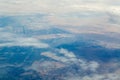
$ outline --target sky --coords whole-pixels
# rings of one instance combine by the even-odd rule
[[[21,24],[27,28],[28,28],[34,31],[38,30],[49,29],[54,27],[62,29],[74,34],[99,34],[111,37],[116,39],[111,44],[111,41],[105,40],[98,41],[99,44],[104,46],[108,47],[115,46],[111,48],[119,48],[120,46],[118,45],[120,38],[119,39],[120,31],[120,26],[119,28],[120,22],[120,1],[118,0],[112,1],[114,0],[59,0],[61,1],[55,0],[51,0],[53,1],[47,0],[34,0],[36,1],[30,0],[9,0],[11,1],[5,0],[0,0],[0,15],[1,17],[6,16],[14,16],[14,18],[12,18],[14,21],[14,25],[21,25]],[[7,28],[1,28],[1,34],[5,33],[6,34],[10,33],[9,34],[8,36],[12,35],[12,37],[14,33],[10,32],[6,29],[10,29],[13,24],[9,25],[7,25]],[[38,16],[36,15],[40,14],[43,16]],[[31,17],[29,16],[27,15],[31,15]],[[16,36],[20,36],[18,35],[16,34]]]
[[[69,42],[68,40],[73,41],[78,39],[78,36],[84,36],[85,40],[89,40],[93,41],[92,43],[96,45],[99,45],[108,49],[120,49],[120,36],[119,38],[120,32],[120,0],[0,0],[0,34],[4,34],[5,35],[0,35],[0,47],[9,46],[30,46],[38,48],[50,49],[54,49],[56,51],[49,50],[40,54],[42,56],[44,56],[54,60],[58,61],[58,63],[49,61],[43,62],[37,61],[33,62],[31,66],[27,68],[30,69],[40,72],[39,68],[47,67],[47,70],[49,65],[50,69],[54,68],[58,68],[70,66],[72,64],[79,64],[78,66],[84,71],[88,70],[93,71],[93,74],[82,77],[76,74],[71,74],[71,76],[65,77],[64,80],[74,80],[72,79],[78,80],[82,79],[83,80],[101,80],[106,77],[113,80],[118,80],[120,75],[119,76],[120,71],[119,66],[119,61],[116,61],[113,66],[111,62],[107,64],[112,66],[110,67],[116,68],[117,66],[118,71],[116,70],[115,72],[111,73],[107,72],[103,74],[99,74],[99,73],[95,74],[98,68],[102,66],[103,68],[103,65],[102,65],[96,61],[87,61],[82,59],[78,59],[74,52],[68,50],[63,48],[59,49],[54,48],[52,44],[52,46],[48,43],[44,42],[44,40],[57,39],[55,40],[60,39],[60,41],[58,40],[60,42],[55,42],[53,43],[59,44],[63,44]],[[54,31],[59,30],[61,31],[58,33]],[[28,35],[27,31],[32,31]],[[60,58],[59,54],[64,56]],[[53,64],[52,66],[49,64]],[[51,32],[48,31],[53,31]],[[62,65],[60,66],[57,65]]]
[[[26,14],[35,13],[40,13],[53,14],[58,15],[65,14],[69,13],[69,14],[73,12],[88,11],[107,12],[111,12],[115,14],[118,14],[119,16],[120,10],[120,1],[118,0],[113,1],[115,0],[59,0],[61,1],[55,0],[51,0],[53,1],[47,0],[34,0],[36,1],[30,0],[14,0],[10,1],[6,0],[0,0],[0,9],[1,7],[0,12],[2,14],[23,14],[28,13]]]

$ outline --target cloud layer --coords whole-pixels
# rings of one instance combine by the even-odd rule
[[[26,14],[33,13],[49,13],[53,14],[56,13],[54,14],[70,13],[74,12],[89,11],[96,11],[105,12],[103,11],[114,12],[115,14],[119,14],[120,13],[119,8],[120,10],[120,5],[119,7],[120,1],[118,0],[115,1],[115,2],[112,0],[96,0],[98,1],[92,0],[69,0],[71,1],[67,0],[59,0],[61,1],[51,0],[53,1],[46,0],[42,1],[44,0],[34,0],[36,1],[30,0],[14,0],[10,1],[6,0],[0,0],[0,9],[1,7],[0,12],[2,14],[23,14],[28,13]]]
[[[71,51],[63,48],[57,48],[60,46],[68,43],[73,46],[73,50],[77,48],[78,51],[75,51],[78,54],[84,52],[79,52],[79,48],[80,50],[84,46],[84,42],[86,43],[85,47],[87,53],[90,55],[89,53],[94,52],[92,53],[96,53],[99,49],[98,47],[100,47],[100,52],[101,50],[101,46],[103,49],[103,47],[111,49],[120,49],[120,36],[119,38],[120,32],[120,1],[118,0],[63,0],[11,0],[0,0],[0,47],[23,46],[39,48],[43,48],[48,51],[41,52],[35,51],[35,54],[33,53],[27,56],[23,63],[23,67],[29,74],[29,70],[34,71],[41,74],[40,76],[45,74],[59,70],[65,70],[65,75],[61,77],[62,79],[60,80],[104,80],[102,79],[109,80],[120,80],[120,72],[119,67],[120,69],[119,61],[114,64],[112,62],[108,63],[101,63],[97,61],[85,59],[81,58],[81,56],[77,56],[72,50],[70,47]],[[1,66],[2,69],[9,66],[13,67],[15,66],[16,68],[16,65],[9,64],[7,65],[6,63]],[[3,60],[8,59],[3,56],[0,59]],[[109,72],[109,69],[114,70],[111,72]],[[30,66],[25,63],[30,63]],[[92,48],[90,48],[91,44],[92,42]],[[22,56],[27,53],[23,53],[25,54],[21,54]],[[96,50],[96,44],[97,45],[98,50],[97,48]],[[110,56],[112,55],[110,54],[106,54]],[[116,60],[120,57],[116,58],[115,56]],[[104,54],[104,51],[101,53]],[[38,57],[40,58],[38,61]],[[30,58],[30,61],[29,60],[28,58]],[[85,55],[87,58],[86,54]],[[49,79],[52,80],[54,79]]]

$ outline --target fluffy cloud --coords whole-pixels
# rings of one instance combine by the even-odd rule
[[[33,70],[39,73],[41,74],[39,75],[46,75],[50,73],[51,72],[53,72],[60,69],[64,71],[64,68],[66,71],[66,68],[70,68],[70,70],[74,70],[74,68],[71,69],[70,67],[73,65],[73,66],[77,66],[80,70],[80,71],[84,72],[89,71],[94,72],[92,73],[96,72],[100,65],[98,62],[94,61],[87,61],[79,58],[78,60],[77,56],[72,52],[67,50],[62,48],[63,49],[56,49],[55,52],[49,52],[51,51],[47,52],[43,52],[39,55],[46,57],[47,57],[47,60],[43,58],[41,60],[35,61],[31,64],[33,65],[23,68],[26,70]],[[67,77],[66,72],[64,77],[60,77],[64,80],[65,78],[65,80],[69,80]],[[72,74],[72,72],[67,71],[68,73],[69,75],[69,73]],[[75,76],[76,74],[80,74],[78,73],[72,75]],[[76,77],[76,80],[80,78]],[[56,52],[58,53],[55,53]]]
[[[113,49],[120,49],[120,47],[119,42],[111,42],[103,41],[99,41],[95,44],[102,46],[106,48]]]
[[[110,1],[106,0],[107,1],[102,0],[96,0],[98,1],[93,0],[89,1],[90,0],[83,0],[85,1],[81,0],[59,0],[61,1],[51,0],[53,1],[46,0],[42,1],[44,0],[35,0],[37,1],[29,0],[16,0],[18,1],[14,0],[10,1],[6,0],[0,0],[0,9],[1,7],[0,12],[3,14],[23,14],[28,13],[26,14],[33,13],[55,13],[59,14],[64,13],[77,12],[82,10],[83,11],[87,10],[94,11],[103,11],[101,12],[106,11],[113,12],[117,14],[119,13],[119,8],[120,6],[118,5],[116,6],[115,4],[120,4],[119,0],[118,0],[115,2],[112,0],[108,0]]]
[[[0,47],[7,46],[31,46],[39,48],[47,48],[54,49],[52,46],[41,41],[41,40],[45,40],[57,38],[73,37],[73,35],[85,34],[92,33],[97,34],[101,34],[107,36],[108,36],[107,39],[105,37],[101,37],[107,40],[105,40],[101,39],[97,37],[94,37],[93,34],[84,37],[88,40],[92,39],[94,41],[100,40],[95,44],[108,48],[115,48],[120,49],[119,41],[120,29],[119,24],[120,26],[120,1],[118,0],[66,0],[36,0],[0,0],[0,16],[9,16],[13,17],[7,20],[13,20],[13,22],[5,21],[7,25],[0,25],[0,35]],[[77,65],[83,72],[88,71],[90,71],[94,73],[90,75],[80,76],[78,74],[74,74],[70,77],[69,75],[62,80],[104,80],[102,79],[111,80],[119,80],[120,78],[119,76],[120,72],[119,70],[111,73],[108,72],[103,74],[99,74],[98,75],[97,70],[101,65],[96,61],[87,61],[83,59],[79,58],[72,52],[65,49],[55,49],[57,51],[54,51],[42,52],[41,55],[50,59],[52,60],[50,61],[36,61],[27,69],[31,69],[41,73],[46,73],[50,71],[53,71],[57,69],[64,68],[68,67],[72,65]],[[23,25],[26,30],[36,31],[43,30],[48,30],[54,28],[60,29],[70,33],[72,34],[64,34],[66,33],[60,34],[55,33],[53,34],[39,34],[27,36],[21,32],[23,32],[23,31]],[[4,65],[0,67],[4,67],[9,66],[15,66],[13,65]],[[4,23],[4,22],[1,18],[0,23],[0,24]],[[39,16],[36,14],[41,14],[45,16]],[[111,40],[108,40],[108,37],[112,37]],[[19,32],[13,31],[14,30],[12,29],[15,29]],[[114,65],[112,64],[111,63],[110,67]],[[118,64],[116,68],[119,68]]]
[[[10,42],[8,41],[7,43],[7,41],[4,43],[0,43],[1,48],[2,47],[5,46],[9,47],[10,46],[29,46],[27,47],[31,46],[41,48],[45,48],[49,47],[48,44],[43,43],[33,38],[16,38],[18,39],[14,39],[14,40]]]
[[[120,40],[119,36],[120,32],[119,21],[119,16],[111,15],[102,15],[100,14],[99,16],[95,16],[99,14],[100,13],[89,13],[91,14],[86,13],[82,12],[84,13],[77,14],[65,15],[64,16],[50,15],[41,16],[41,15],[23,16],[19,16],[7,17],[7,18],[6,22],[8,22],[10,23],[6,23],[6,25],[7,26],[0,26],[4,28],[0,28],[0,34],[4,34],[5,35],[1,35],[0,40],[9,41],[14,41],[14,39],[18,38],[19,39],[24,38],[20,35],[28,35],[32,36],[30,37],[25,36],[28,38],[23,37],[28,40],[30,39],[27,39],[32,37],[32,38],[37,40],[38,41],[36,42],[32,42],[28,43],[35,46],[38,46],[37,42],[39,42],[42,43],[38,40],[44,40],[58,38],[64,38],[68,37],[72,38],[77,36],[74,35],[79,34],[89,34],[87,33],[101,34],[110,37],[111,37],[115,40],[112,41],[105,38],[103,39],[101,39],[100,38],[92,36],[92,34],[85,37],[92,39],[97,42],[97,45],[100,45],[104,47],[110,48],[120,48],[119,45],[119,41],[117,40]],[[62,30],[73,34],[67,34],[63,32],[64,33],[57,34],[59,33],[54,33],[54,31],[53,30],[53,34],[43,34],[45,33],[49,33],[52,29],[57,29]],[[26,31],[29,30],[34,32],[39,31],[39,32],[40,33],[35,35],[28,34],[24,34],[24,31],[28,32]],[[1,44],[1,46],[15,44],[13,43],[7,43],[5,44]],[[1,21],[4,20],[4,17],[0,20],[2,25],[3,24],[5,23]],[[42,35],[40,32],[42,31],[43,32],[44,32]],[[27,41],[26,40],[26,45],[28,45]],[[11,22],[9,21],[13,20],[13,22]],[[97,41],[99,38],[101,40]],[[22,45],[20,41],[18,42]],[[43,46],[43,44],[38,44],[41,45]],[[24,25],[24,29],[23,31],[23,27]],[[16,45],[19,43],[15,43]],[[112,22],[109,21],[112,20]],[[15,36],[16,38],[14,38]],[[45,30],[47,31],[44,31]]]
[[[68,50],[62,48],[58,51],[62,54],[64,54],[64,56],[71,58],[76,58],[76,57],[73,52],[69,52]]]
[[[113,73],[99,74],[93,74],[89,76],[82,76],[84,77],[77,76],[73,74],[72,78],[71,76],[67,77],[66,77],[62,80],[119,80],[120,78],[119,72],[118,71]]]
[[[93,33],[97,34],[116,33],[120,33],[119,30],[120,29],[119,25],[119,5],[115,5],[115,4],[119,4],[119,1],[113,2],[112,0],[108,1],[109,0],[103,1],[98,1],[90,0],[92,1],[87,0],[83,1],[84,0],[72,0],[70,1],[66,0],[62,0],[58,2],[55,0],[51,1],[45,0],[44,1],[38,0],[34,1],[30,0],[16,0],[10,1],[4,0],[6,1],[1,0],[1,6],[2,6],[0,10],[1,14],[3,13],[4,17],[6,14],[7,16],[13,14],[13,15],[18,14],[18,15],[20,14],[24,15],[26,14],[28,15],[38,13],[46,15],[41,18],[40,16],[30,17],[29,15],[28,18],[23,18],[20,16],[14,19],[18,22],[21,24],[22,24],[28,28],[34,30],[47,29],[52,27],[55,26],[73,33],[79,33],[77,34],[84,33]],[[2,10],[6,10],[7,11],[2,11]],[[25,8],[22,7],[26,6],[25,7]],[[116,16],[117,14],[118,16]],[[20,11],[17,11],[18,10]],[[113,23],[114,22],[116,23]]]
[[[59,62],[63,62],[62,63],[67,65],[65,66],[73,65],[71,64],[75,64],[80,65],[78,66],[82,68],[80,69],[86,70],[90,70],[94,72],[94,70],[95,72],[98,67],[99,67],[99,63],[95,61],[88,61],[80,59],[78,59],[74,53],[69,51],[65,49],[61,49],[57,51],[59,52],[57,54],[52,52],[45,52],[41,53],[42,56],[46,56],[46,57],[50,58]],[[63,56],[59,56],[59,54],[63,54]]]
[[[24,37],[18,34],[16,34],[12,32],[6,31],[6,29],[4,28],[0,28],[0,34],[4,34],[0,36],[0,47],[6,46],[10,47],[8,46],[31,46],[41,48],[47,48],[50,46],[47,44],[42,42],[35,38],[31,37]]]
[[[48,60],[44,61],[40,62],[42,61],[36,61],[29,67],[25,68],[25,70],[30,70],[28,69],[34,70],[41,73],[42,74],[47,74],[49,71],[53,71],[57,69],[65,67],[65,65],[61,63],[53,61],[46,61]]]

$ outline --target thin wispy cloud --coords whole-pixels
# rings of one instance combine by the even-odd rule
[[[29,0],[16,0],[18,1],[14,0],[10,1],[6,0],[0,0],[0,8],[1,8],[0,10],[1,14],[23,14],[28,13],[26,14],[33,13],[45,13],[56,14],[69,13],[73,12],[86,11],[98,11],[102,12],[106,11],[116,13],[114,14],[118,14],[120,13],[119,10],[120,6],[118,5],[120,4],[119,0],[114,1],[112,0],[96,0],[98,1],[93,0],[89,1],[91,0],[69,0],[71,1],[65,0],[59,0],[61,1],[51,0],[53,1],[46,0],[42,1],[44,0],[35,0],[37,1]],[[115,5],[118,4],[117,6]]]
[[[27,77],[24,75],[31,75],[36,77],[36,73],[40,77],[44,78],[44,80],[53,80],[53,78],[61,78],[58,80],[104,80],[102,79],[111,80],[120,80],[120,65],[119,61],[120,39],[120,0],[0,0],[0,56],[1,54],[0,61],[1,66],[0,72],[2,68],[5,69],[0,74],[9,75],[7,72],[10,66],[10,70],[15,67],[14,72],[18,67],[23,70],[19,76],[23,79],[22,77]],[[15,52],[16,47],[17,45],[17,49]],[[11,63],[8,62],[9,59]],[[10,53],[9,51],[10,48]],[[20,54],[20,59],[19,57]],[[19,59],[17,60],[14,59]],[[1,75],[0,78],[1,80]]]
[[[77,57],[74,53],[69,51],[65,49],[60,49],[60,51],[59,49],[57,53],[49,52],[45,52],[41,53],[41,55],[52,59],[57,61],[61,63],[63,63],[63,65],[68,66],[75,64],[80,66],[78,67],[82,67],[80,68],[84,70],[89,70],[95,72],[93,71],[97,71],[95,70],[99,67],[99,63],[95,61],[87,61],[77,58]],[[63,56],[58,56],[58,54],[63,54]]]

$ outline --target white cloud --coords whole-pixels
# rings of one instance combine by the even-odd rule
[[[111,15],[109,16],[109,14],[119,15],[120,7],[119,5],[114,5],[116,4],[120,4],[120,1],[118,0],[115,1],[111,0],[96,0],[98,1],[92,0],[62,0],[58,1],[54,0],[51,1],[47,0],[35,0],[37,1],[29,0],[14,0],[10,1],[6,0],[0,0],[0,13],[4,15],[9,15],[14,14],[12,15],[19,14],[17,15],[21,14],[25,15],[26,13],[27,15],[30,14],[41,13],[47,15],[42,18],[33,17],[26,19],[25,18],[17,20],[22,24],[25,24],[25,26],[30,26],[26,28],[28,28],[33,30],[44,29],[46,28],[47,29],[54,26],[61,26],[60,28],[64,29],[70,32],[77,33],[93,33],[104,34],[113,32],[118,33],[120,33],[119,30],[119,21],[115,26],[113,23],[109,22],[109,18],[112,16]],[[117,16],[116,21],[116,22],[120,20],[119,19]],[[113,16],[111,17],[113,18],[115,17]]]
[[[80,67],[84,70],[90,70],[94,72],[95,72],[98,67],[100,66],[99,63],[98,63],[95,61],[88,61],[90,62],[80,59],[78,59],[78,60],[80,64],[79,63]]]
[[[76,58],[76,57],[73,52],[69,52],[68,50],[61,48],[60,51],[61,54],[65,54],[63,55],[70,58]]]
[[[35,70],[35,71],[40,73],[40,74],[44,75],[48,74],[48,72],[57,70],[58,69],[63,69],[72,65],[78,65],[76,66],[82,70],[82,71],[86,71],[89,70],[93,72],[96,72],[96,70],[99,66],[99,63],[95,61],[86,61],[82,59],[77,59],[74,53],[62,48],[63,49],[55,50],[59,52],[58,53],[48,52],[42,52],[40,55],[47,57],[51,59],[54,59],[52,60],[44,60],[44,59],[37,61],[33,62],[32,65],[24,68],[26,70]],[[58,55],[60,54],[63,54],[63,56]],[[70,72],[69,72],[69,73],[73,74]],[[77,80],[77,76],[76,79]]]
[[[40,54],[44,56],[45,56],[58,61],[61,62],[65,63],[69,63],[69,59],[68,59],[64,57],[57,56],[55,53],[49,52],[44,52]]]
[[[43,35],[38,35],[32,36],[38,39],[44,39],[42,40],[51,39],[64,38],[74,37],[74,35],[70,34],[63,34],[65,33],[61,34],[59,34],[55,33],[57,34],[53,34]]]
[[[72,76],[68,76],[64,77],[64,79],[62,80],[119,80],[120,78],[120,74],[117,70],[116,72],[110,73],[97,74],[93,73],[94,74],[84,76],[80,76],[73,74]]]
[[[0,37],[0,43],[1,41],[0,45],[1,47],[5,46],[9,46],[7,47],[12,46],[31,46],[41,48],[47,48],[50,46],[47,44],[42,42],[35,38],[31,37],[24,37],[18,34],[16,34],[12,32],[7,31],[5,28],[1,28],[0,34],[2,34]]]
[[[97,41],[96,44],[104,47],[110,49],[120,49],[120,45],[119,42],[115,42],[109,41],[110,42],[104,41]]]
[[[31,46],[41,48],[45,48],[49,47],[48,44],[46,44],[36,40],[37,39],[31,38],[19,38],[15,39],[13,41],[9,42],[9,41],[4,43],[0,43],[0,46],[4,47],[2,46],[9,46],[7,47],[12,46],[29,46],[27,47]]]
[[[88,10],[93,11],[100,11],[105,12],[103,11],[115,12],[113,13],[118,14],[120,12],[119,9],[119,5],[116,6],[115,4],[120,4],[119,0],[114,1],[112,0],[107,1],[109,0],[104,1],[106,0],[96,0],[98,1],[92,0],[90,1],[86,0],[82,1],[84,0],[59,0],[61,1],[53,0],[52,1],[46,0],[34,0],[36,1],[30,0],[16,0],[18,1],[14,0],[10,1],[6,0],[0,0],[0,9],[1,7],[0,12],[2,14],[23,14],[28,13],[26,14],[35,13],[56,13],[54,14],[58,13],[57,14],[65,13],[76,12]]]
[[[64,15],[62,19],[64,19],[59,21],[55,20],[52,21],[52,20],[49,21],[50,17],[47,21],[46,15],[43,19],[42,17],[43,20],[42,20],[36,17],[38,16],[32,17],[14,18],[15,22],[16,20],[15,27],[12,27],[12,25],[1,28],[0,29],[0,34],[4,34],[5,35],[1,35],[0,38],[1,41],[7,41],[7,42],[3,44],[1,42],[0,46],[10,46],[15,45],[26,46],[24,45],[29,46],[46,47],[48,47],[48,44],[43,43],[40,41],[39,40],[51,39],[60,38],[64,38],[68,37],[72,38],[75,37],[74,33],[78,33],[76,34],[86,33],[90,33],[101,34],[106,36],[111,37],[116,40],[111,41],[109,40],[100,39],[96,44],[107,48],[111,48],[118,49],[120,48],[119,43],[119,41],[117,41],[116,43],[117,38],[119,40],[120,29],[119,24],[119,19],[116,18],[120,18],[119,17],[112,15],[114,17],[113,19],[118,22],[117,24],[112,24],[108,22],[108,17],[105,17],[105,15],[102,19],[100,16],[98,20],[97,17],[93,16],[91,18],[89,17],[88,19],[86,18],[81,19],[74,16],[75,17],[71,18],[68,16],[67,16],[64,18]],[[31,35],[31,37],[27,37],[27,38],[20,36],[24,34],[23,33],[22,27],[17,27],[16,23],[18,23],[22,25],[23,26],[25,26],[26,30],[29,29],[33,30],[34,31],[39,30],[43,30],[53,28],[55,27],[51,27],[51,25],[60,24],[55,28],[61,29],[66,31],[71,32],[74,34],[70,35],[72,34],[64,34],[66,33],[58,34],[50,34],[46,35],[42,34],[41,36],[41,34]],[[95,37],[91,36],[86,36],[87,38],[91,39],[91,38],[96,41],[99,40]],[[24,43],[18,40],[17,39],[17,38],[19,39],[23,39],[22,38],[27,40],[29,41],[24,41]],[[12,30],[15,29],[19,32],[21,32],[20,34],[16,34],[15,31]],[[92,20],[89,20],[94,18],[95,19],[94,23]],[[79,20],[82,21],[82,23],[79,23]],[[31,38],[35,40],[31,41],[30,40]],[[48,22],[49,23],[47,24],[44,22]],[[69,26],[64,26],[65,25],[71,25]],[[54,17],[50,19],[55,19]],[[58,26],[62,24],[63,26]],[[65,21],[65,23],[61,21],[64,21],[65,20]],[[115,35],[111,34],[114,33],[115,33]],[[109,26],[109,30],[108,27],[105,26]],[[57,22],[53,22],[55,21],[57,21]],[[73,22],[74,20],[75,22],[75,23]],[[100,24],[100,25],[97,24],[101,23]],[[87,13],[86,15],[88,15]],[[58,17],[60,18],[62,17]],[[15,41],[17,40],[17,42]],[[78,25],[80,26],[77,26]]]
[[[96,71],[96,69],[100,66],[97,62],[93,61],[89,62],[89,66],[88,64],[90,70],[92,71]]]
[[[120,61],[113,61],[115,60],[111,61],[107,63],[103,63],[102,66],[100,64],[99,70],[97,72],[89,74],[88,76],[88,74],[84,75],[79,75],[78,73],[74,74],[70,74],[69,76],[69,74],[62,79],[65,80],[119,80],[120,78],[120,72],[119,65],[120,67],[119,62]],[[111,73],[111,68],[114,69]],[[109,70],[108,69],[110,69],[110,73]],[[102,69],[102,73],[101,71]]]
[[[42,61],[35,61],[30,67],[24,68],[27,70],[31,69],[41,73],[42,74],[47,74],[47,72],[51,71],[61,68],[65,67],[63,66],[65,65],[58,62],[52,61],[46,61],[48,60],[44,61],[40,62]]]
[[[45,52],[41,53],[42,56],[46,56],[46,57],[50,58],[59,62],[61,62],[67,66],[72,65],[70,64],[75,64],[79,65],[80,68],[84,70],[90,70],[94,72],[95,72],[98,67],[99,67],[99,63],[95,61],[87,61],[80,59],[78,59],[74,53],[62,48],[63,49],[58,50],[58,53],[57,54],[52,52]],[[63,54],[63,56],[59,56],[59,54]]]
[[[87,76],[83,77],[83,80],[101,80],[105,79],[110,80],[119,80],[120,79],[119,75],[120,76],[118,73],[108,73],[106,74],[100,74],[102,75],[96,74],[92,76],[93,77]]]

